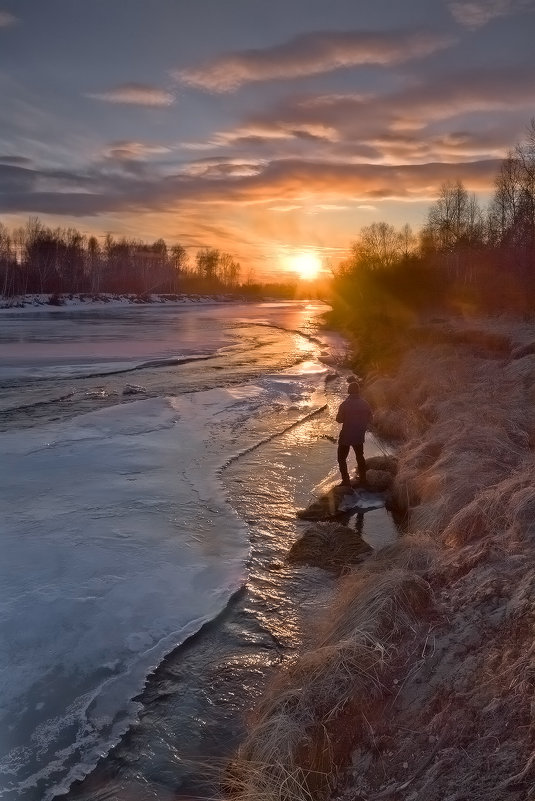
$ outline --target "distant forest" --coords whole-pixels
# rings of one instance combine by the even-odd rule
[[[135,239],[115,238],[108,233],[100,243],[97,237],[84,235],[75,228],[48,228],[37,218],[30,218],[26,225],[10,231],[0,222],[0,293],[7,297],[30,293],[85,293],[95,295],[102,293],[134,293],[142,296],[151,293],[216,292],[235,291],[243,281],[240,265],[231,254],[212,248],[204,248],[197,251],[194,263],[190,262],[186,249],[180,243],[169,247],[162,238],[150,244]],[[249,274],[246,280],[250,286],[253,282],[253,277]]]
[[[377,222],[361,229],[359,238],[352,244],[350,256],[333,273],[331,322],[341,326],[358,338],[363,361],[373,364],[388,353],[396,353],[396,342],[417,318],[435,313],[489,314],[510,313],[531,316],[535,311],[535,118],[527,129],[525,138],[511,150],[502,163],[495,180],[494,191],[487,208],[482,208],[475,196],[467,191],[461,180],[446,182],[441,186],[438,199],[429,208],[425,225],[416,235],[407,224],[400,229],[384,222]]]

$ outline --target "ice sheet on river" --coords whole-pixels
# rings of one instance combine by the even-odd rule
[[[3,648],[0,654],[0,767],[4,786],[23,790],[42,780],[41,788],[65,787],[87,771],[100,753],[124,731],[137,707],[130,699],[141,689],[145,676],[169,651],[219,612],[244,579],[248,547],[246,531],[220,492],[216,469],[236,450],[278,431],[316,407],[323,374],[305,365],[266,377],[257,384],[199,392],[177,398],[140,400],[84,415],[65,424],[0,435],[4,469],[1,515],[0,623]],[[49,799],[49,790],[39,793],[38,798]]]

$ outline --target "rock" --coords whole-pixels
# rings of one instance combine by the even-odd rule
[[[393,475],[397,474],[398,462],[397,457],[390,455],[383,455],[379,456],[376,456],[366,459],[366,465],[367,469],[381,471],[385,471]]]
[[[366,478],[369,490],[373,492],[382,492],[390,488],[393,481],[393,475],[385,470],[373,469],[367,469]]]
[[[327,520],[338,515],[338,505],[346,493],[346,488],[334,485],[327,493],[316,500],[305,509],[297,512],[297,516],[302,519],[316,521]]]
[[[293,544],[286,559],[291,563],[303,563],[329,570],[340,571],[346,566],[360,562],[373,552],[372,548],[364,542],[354,529],[338,524],[327,523],[315,525],[306,530],[302,537]]]
[[[130,384],[126,384],[123,389],[122,394],[125,395],[141,394],[146,392],[146,388],[140,385]]]

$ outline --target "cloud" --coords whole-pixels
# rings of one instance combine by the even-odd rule
[[[212,144],[216,146],[234,144],[244,145],[249,144],[261,143],[267,140],[289,140],[293,139],[304,140],[336,141],[338,137],[337,130],[326,122],[310,122],[294,120],[287,121],[281,120],[266,119],[265,123],[259,120],[249,125],[239,127],[231,131],[217,133],[212,140]]]
[[[508,16],[515,13],[529,8],[533,8],[533,0],[457,0],[449,3],[450,10],[454,18],[463,26],[470,29],[475,29],[483,26],[493,19],[499,17]]]
[[[109,144],[103,153],[105,158],[121,161],[144,159],[153,155],[159,155],[170,152],[170,148],[160,145],[156,145],[127,140],[119,140]]]
[[[29,158],[20,156],[0,155],[0,164],[8,165],[21,166],[29,166],[33,161]]]
[[[0,11],[0,28],[7,27],[17,24],[20,20],[12,14],[4,11]]]
[[[406,200],[429,197],[444,180],[461,177],[470,189],[490,189],[500,161],[488,160],[463,163],[432,163],[396,165],[354,164],[282,159],[265,165],[254,174],[226,176],[146,173],[117,173],[95,168],[80,172],[61,170],[35,170],[0,164],[0,211],[9,213],[26,212],[83,216],[113,211],[165,211],[185,205],[198,204],[224,209],[233,206],[287,207],[291,205],[343,204],[390,199]]]
[[[199,177],[216,179],[233,178],[240,178],[258,174],[262,170],[261,162],[235,158],[231,158],[211,157],[213,158],[200,159],[189,163],[183,170],[183,174],[195,177]]]
[[[298,78],[366,64],[391,65],[428,55],[453,43],[452,37],[425,31],[393,31],[389,32],[333,31],[303,34],[277,46],[228,53],[192,68],[177,71],[173,74],[179,81],[196,88],[216,92],[232,91],[247,83],[261,81]]]
[[[273,206],[268,208],[269,211],[279,212],[282,213],[286,213],[297,210],[302,208],[302,205],[290,204],[288,205]]]
[[[162,107],[171,105],[175,100],[175,96],[171,93],[163,89],[139,83],[127,83],[102,92],[92,93],[85,95],[90,98],[110,103],[119,104],[125,104],[155,107]]]
[[[33,170],[13,165],[0,164],[0,198],[5,197],[15,197],[19,195],[31,196],[35,188],[37,176]]]
[[[523,130],[518,122],[523,114],[528,119],[535,100],[535,88],[532,80],[533,68],[526,64],[513,69],[457,71],[386,94],[366,95],[353,93],[293,97],[243,121],[234,129],[216,133],[209,143],[232,152],[261,154],[263,159],[299,156],[309,158],[319,154],[324,161],[346,159],[351,162],[401,163],[501,158]],[[467,121],[475,113],[489,116],[483,127]]]

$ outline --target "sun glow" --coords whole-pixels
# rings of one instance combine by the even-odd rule
[[[321,261],[318,256],[311,252],[304,252],[292,257],[290,260],[292,269],[296,272],[302,280],[314,280],[318,275],[321,269],[322,265]]]

